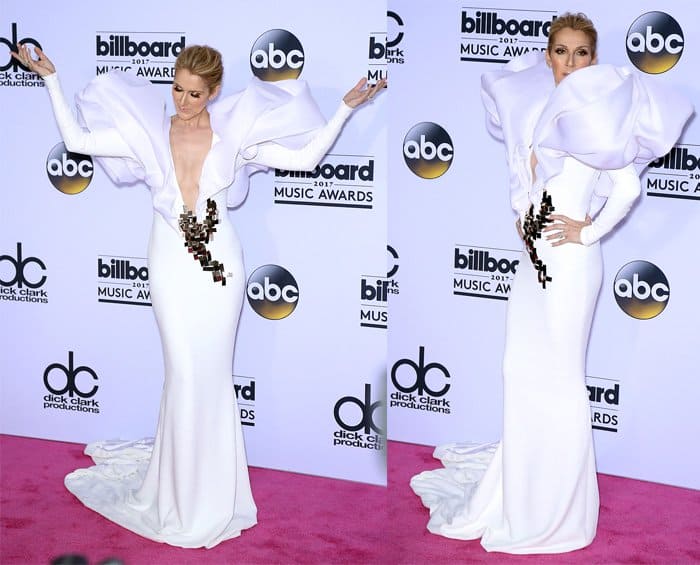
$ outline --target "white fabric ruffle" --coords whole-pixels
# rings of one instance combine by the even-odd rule
[[[694,110],[687,98],[656,80],[648,79],[629,69],[607,65],[594,65],[578,70],[567,77],[555,88],[551,70],[547,68],[542,53],[530,53],[509,62],[501,71],[485,73],[482,78],[482,97],[487,113],[487,128],[496,138],[505,142],[511,176],[511,199],[514,209],[521,213],[531,203],[538,204],[545,184],[562,171],[564,157],[570,156],[589,166],[601,170],[616,170],[632,164],[642,167],[668,152],[679,137],[686,122]],[[534,151],[537,160],[536,183],[530,188],[529,160],[530,151]],[[601,195],[609,194],[609,187],[602,186],[595,191]]]
[[[207,199],[229,186],[227,205],[236,206],[244,200],[248,189],[248,174],[266,168],[258,164],[246,164],[240,156],[250,159],[256,155],[258,145],[273,142],[297,150],[309,139],[311,133],[326,123],[304,80],[287,80],[270,83],[253,78],[246,89],[211,104],[209,109],[215,141],[208,157],[200,186],[198,208],[202,208]],[[172,163],[169,138],[170,122],[160,90],[145,79],[117,71],[95,77],[76,97],[76,103],[83,122],[91,132],[109,129],[117,130],[132,151],[134,158],[116,157],[97,157],[114,183],[125,184],[143,181],[151,188],[154,208],[175,226],[181,210],[181,199]],[[246,170],[238,174],[245,163]]]

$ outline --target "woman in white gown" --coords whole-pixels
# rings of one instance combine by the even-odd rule
[[[532,54],[511,61],[503,70],[483,75],[482,90],[489,132],[505,143],[511,181],[511,202],[518,215],[517,228],[526,245],[508,300],[504,372],[503,436],[500,443],[487,445],[454,444],[438,447],[435,453],[445,467],[412,477],[411,486],[430,510],[429,531],[455,539],[480,539],[485,550],[515,553],[560,553],[584,547],[592,542],[597,526],[599,499],[584,367],[590,327],[603,273],[599,240],[625,216],[641,191],[635,165],[643,165],[671,149],[693,109],[684,98],[643,81],[627,69],[595,64],[597,35],[592,23],[583,14],[564,14],[552,23],[546,55]],[[594,220],[589,217],[595,194],[607,196],[607,202]]]
[[[375,95],[385,82],[366,89],[362,80],[347,95],[327,125],[302,81],[267,83],[254,79],[245,90],[208,106],[220,92],[223,68],[219,52],[206,46],[189,46],[176,60],[173,93],[176,115],[168,117],[158,89],[147,81],[119,72],[98,76],[77,97],[77,106],[88,131],[78,125],[63,97],[53,65],[38,48],[35,61],[26,46],[19,46],[16,58],[44,78],[67,149],[96,156],[116,183],[143,181],[151,188],[154,211],[148,255],[151,298],[163,346],[165,376],[157,430],[153,441],[95,443],[85,449],[97,465],[70,473],[65,480],[66,487],[88,507],[144,537],[182,547],[211,547],[256,524],[256,508],[250,487],[240,421],[232,381],[232,358],[236,329],[244,295],[245,276],[240,245],[225,210],[245,199],[249,173],[268,167],[292,170],[312,170],[331,146],[352,109]]]

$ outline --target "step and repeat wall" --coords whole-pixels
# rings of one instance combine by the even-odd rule
[[[163,3],[127,1],[97,5],[74,1],[42,7],[4,0],[0,17],[0,100],[6,114],[0,144],[3,160],[0,218],[0,341],[2,347],[0,419],[3,433],[76,442],[150,436],[156,426],[163,371],[160,340],[150,305],[146,252],[152,216],[150,194],[144,186],[115,187],[91,157],[65,152],[42,80],[11,60],[10,49],[18,41],[41,47],[56,65],[68,100],[93,77],[117,68],[148,78],[160,88],[172,114],[170,94],[175,56],[188,44],[208,44],[220,50],[226,63],[222,97],[245,87],[253,75],[267,81],[298,77],[308,82],[323,113],[330,118],[345,93],[363,76],[373,81],[387,74],[384,56],[386,5],[369,0],[345,3],[246,1],[200,4],[179,0]],[[253,175],[248,200],[230,214],[243,244],[247,274],[247,297],[239,326],[232,372],[251,465],[381,484],[386,482],[385,432],[386,306],[385,302],[387,189],[386,94],[352,115],[330,153],[311,175],[276,170]]]
[[[386,52],[393,94],[389,111],[389,214],[390,308],[387,399],[389,439],[433,445],[458,441],[494,441],[500,437],[502,417],[502,360],[506,306],[511,282],[522,250],[509,201],[509,182],[503,145],[488,136],[480,96],[480,76],[524,52],[545,49],[551,20],[566,10],[584,10],[599,29],[599,62],[633,67],[649,80],[665,83],[685,92],[700,109],[699,44],[693,41],[698,9],[686,1],[590,2],[571,6],[548,0],[524,2],[487,0],[469,4],[448,1],[425,4],[403,0],[389,0]],[[695,117],[672,152],[649,166],[642,178],[643,194],[624,223],[603,241],[604,280],[592,329],[587,364],[587,381],[599,471],[688,487],[700,487],[700,451],[695,448],[700,430],[700,413],[695,405],[700,394],[700,357],[697,241],[700,237],[700,124]]]
[[[324,114],[330,117],[344,93],[363,75],[373,81],[391,72],[391,90],[352,116],[331,152],[312,175],[275,171],[253,175],[247,202],[230,212],[246,253],[247,293],[237,337],[233,374],[251,465],[385,484],[385,437],[422,444],[499,439],[501,432],[501,366],[507,298],[521,248],[510,207],[503,147],[486,133],[479,89],[481,74],[526,51],[545,48],[550,21],[565,8],[556,3],[485,2],[469,7],[447,0],[429,5],[401,0],[357,2],[350,7],[334,3],[233,2],[217,11],[191,12],[192,5],[180,0],[169,3],[167,11],[131,0],[95,9],[84,2],[66,2],[47,19],[18,1],[4,2],[0,19],[0,96],[6,115],[0,147],[4,156],[0,210],[1,431],[5,433],[78,442],[147,436],[155,429],[162,378],[161,344],[150,307],[146,250],[152,214],[149,192],[144,186],[116,187],[90,158],[64,151],[42,81],[9,59],[10,46],[19,41],[41,46],[57,65],[68,98],[96,75],[120,67],[159,84],[169,108],[173,61],[185,44],[207,43],[221,50],[225,59],[224,95],[242,89],[253,74],[267,81],[297,76],[309,82]],[[603,472],[699,488],[700,453],[692,447],[700,431],[700,416],[693,404],[700,391],[699,302],[695,288],[700,272],[693,246],[700,235],[700,126],[695,119],[669,155],[651,164],[642,177],[643,194],[626,221],[603,242],[605,273],[589,347],[587,379],[599,469]],[[700,107],[699,46],[691,40],[694,9],[676,0],[635,6],[593,2],[583,7],[599,28],[599,61],[627,66],[686,92]]]

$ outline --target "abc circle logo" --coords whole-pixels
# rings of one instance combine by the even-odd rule
[[[629,59],[641,71],[651,74],[659,74],[668,71],[677,63],[681,56],[684,48],[684,38],[682,29],[676,20],[665,12],[652,11],[642,15],[633,22],[627,33],[626,48]]]
[[[365,382],[364,389],[364,401],[358,398],[351,396],[346,396],[339,399],[334,407],[334,417],[338,426],[346,430],[356,432],[363,429],[363,433],[368,434],[372,431],[378,434],[384,433],[380,426],[375,422],[375,412],[383,402],[380,400],[371,403],[371,385]],[[358,407],[360,411],[358,416],[350,413],[357,412],[353,409],[344,409],[344,405],[353,405]]]
[[[81,382],[79,387],[78,375],[82,373],[89,375],[94,381],[98,381],[98,377],[94,370],[89,367],[85,366],[74,367],[73,351],[69,351],[68,363],[67,367],[60,363],[54,363],[46,367],[43,377],[43,381],[46,388],[49,392],[58,395],[63,395],[67,393],[71,397],[78,396],[82,398],[89,398],[95,395],[99,387],[87,379],[80,379]],[[53,373],[64,373],[58,380],[49,376]]]
[[[248,302],[255,312],[266,319],[275,320],[286,318],[295,310],[299,299],[299,290],[297,282],[291,273],[281,266],[269,264],[259,267],[250,275],[247,285],[247,292]]]
[[[669,283],[664,273],[655,264],[642,260],[637,260],[626,264],[620,269],[615,278],[614,285],[614,292],[616,301],[619,307],[631,317],[644,320],[656,317],[666,308],[670,295]]]
[[[391,380],[394,387],[401,392],[409,393],[416,392],[418,396],[423,396],[423,392],[432,397],[442,397],[450,390],[450,384],[444,380],[451,378],[449,372],[444,365],[436,362],[425,364],[424,346],[419,346],[419,356],[418,363],[410,359],[400,359],[393,366],[391,370]],[[428,380],[428,374],[432,371],[431,378]],[[406,370],[399,370],[405,366]]]
[[[62,141],[54,146],[51,150],[47,158],[46,167],[47,175],[53,186],[63,193],[71,195],[79,194],[87,188],[92,180],[93,172],[93,162],[90,156],[68,151]]]
[[[273,29],[265,32],[257,38],[252,47],[250,57],[251,70],[255,76],[264,81],[276,81],[286,79],[295,79],[299,77],[302,71],[304,63],[304,50],[298,38],[287,30],[281,29]]]
[[[0,286],[8,287],[17,284],[18,288],[26,287],[32,289],[36,289],[44,285],[47,279],[46,275],[36,276],[36,271],[46,271],[46,266],[43,261],[36,257],[29,257],[23,258],[22,249],[22,244],[18,241],[16,251],[16,257],[9,255],[4,255],[0,256],[0,263],[6,262],[14,267],[14,275],[6,279],[3,275],[4,269],[0,268]],[[31,280],[27,275],[27,266],[31,263],[37,264],[38,268],[30,269],[30,275],[34,275]]]
[[[446,130],[439,125],[432,122],[421,122],[412,127],[404,138],[403,150],[405,163],[413,173],[422,178],[432,179],[442,176],[450,167],[453,159],[454,151],[452,141]]]

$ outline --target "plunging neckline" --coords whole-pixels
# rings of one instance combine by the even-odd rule
[[[178,178],[174,160],[174,154],[171,139],[172,123],[175,115],[168,117],[166,121],[166,129],[168,153],[170,158],[170,167],[179,199],[179,203],[185,212],[190,212],[196,216],[197,210],[199,208],[201,192],[201,185],[207,163],[214,147],[220,138],[211,126],[211,115],[210,122],[211,140],[209,148],[202,162],[200,173],[197,183],[197,195],[194,204],[194,209],[192,210],[186,205],[183,193]]]

